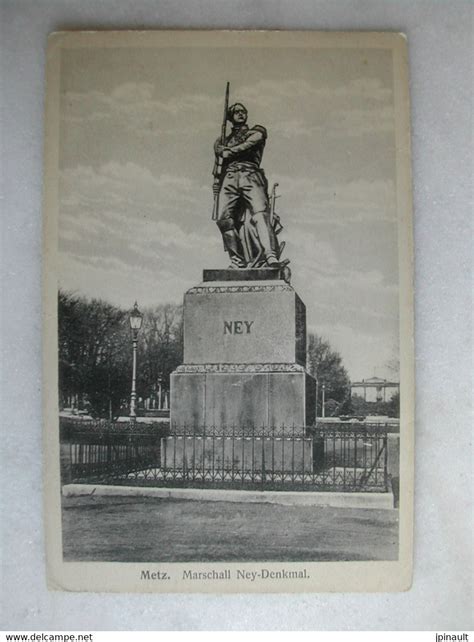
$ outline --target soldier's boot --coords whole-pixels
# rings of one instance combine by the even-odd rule
[[[216,222],[222,234],[225,250],[228,252],[231,262],[230,268],[234,269],[245,268],[246,266],[242,245],[234,226],[232,219],[224,219]]]
[[[252,221],[256,228],[260,242],[264,251],[266,261],[269,267],[279,267],[280,264],[278,260],[279,251],[278,250],[278,242],[275,233],[270,224],[270,216],[268,211],[255,212],[252,219]]]

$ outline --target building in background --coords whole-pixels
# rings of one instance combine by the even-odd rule
[[[389,401],[395,394],[399,392],[399,383],[380,378],[374,376],[374,377],[351,383],[351,397],[355,395],[362,397],[367,402],[382,402]]]

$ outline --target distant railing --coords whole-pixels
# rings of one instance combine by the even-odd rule
[[[160,422],[156,421],[152,418],[140,418],[133,422],[128,419],[111,421],[106,419],[87,419],[75,417],[68,417],[61,416],[59,422],[61,442],[65,442],[75,438],[75,435],[80,434],[88,435],[109,434],[113,435],[134,433],[159,434],[162,436],[167,433],[169,422]]]
[[[115,477],[155,464],[160,458],[161,439],[168,434],[168,425],[136,422],[111,422],[107,420],[86,420],[60,417],[61,464],[61,477],[64,482],[75,480],[101,479],[105,483],[111,483]]]
[[[224,428],[182,427],[171,434],[161,427],[144,429],[139,424],[126,428],[127,424],[118,429],[77,431],[63,447],[69,449],[68,462],[63,462],[63,480],[79,483],[98,483],[146,486],[235,488],[269,490],[369,492],[388,492],[390,484],[387,466],[389,426],[341,422],[305,427],[258,428],[233,426]]]

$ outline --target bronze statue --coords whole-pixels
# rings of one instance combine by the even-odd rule
[[[231,261],[231,268],[281,267],[289,262],[279,260],[285,243],[279,244],[277,237],[282,227],[274,208],[276,197],[274,185],[271,200],[268,194],[268,184],[263,170],[260,166],[267,137],[266,129],[260,125],[256,125],[251,128],[247,125],[247,109],[242,103],[236,103],[228,107],[229,84],[227,84],[223,123],[221,136],[214,145],[215,157],[213,190],[214,194],[214,207],[213,216],[222,234],[225,249],[228,253]],[[232,131],[227,136],[226,129],[227,120],[232,123]]]

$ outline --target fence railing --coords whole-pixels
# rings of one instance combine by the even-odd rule
[[[78,482],[149,486],[200,487],[311,491],[318,490],[337,490],[349,492],[388,492],[389,478],[387,467],[389,426],[383,425],[367,425],[339,423],[306,427],[255,428],[251,427],[207,428],[203,427],[183,427],[169,435],[164,429],[143,431],[136,423],[133,430],[76,432],[65,447],[69,454],[63,460],[63,480]]]

